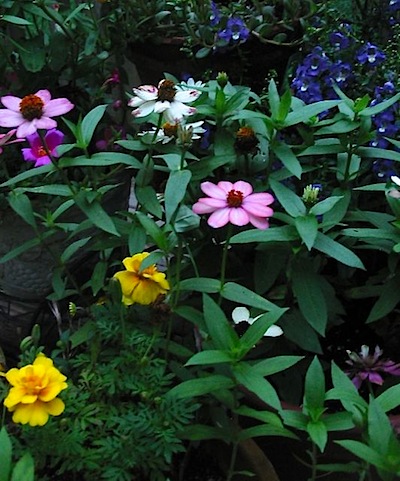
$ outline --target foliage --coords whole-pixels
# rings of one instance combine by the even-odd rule
[[[259,95],[246,85],[235,85],[226,74],[182,81],[167,73],[157,85],[134,86],[126,95],[119,133],[98,147],[102,127],[113,117],[113,105],[107,95],[74,117],[73,111],[61,120],[69,131],[68,143],[60,145],[56,157],[47,149],[49,163],[9,176],[0,186],[7,204],[34,230],[31,238],[2,257],[3,265],[41,245],[50,250],[55,260],[52,272],[52,287],[46,299],[52,302],[61,329],[60,343],[52,354],[71,384],[64,394],[65,415],[50,420],[41,430],[18,429],[14,440],[19,452],[26,443],[34,456],[41,477],[50,474],[115,480],[147,477],[152,481],[168,479],[177,455],[193,444],[216,437],[232,448],[227,481],[235,476],[237,454],[241,441],[262,436],[279,436],[307,440],[311,481],[322,471],[355,472],[362,479],[375,471],[383,481],[399,476],[398,442],[389,417],[399,404],[398,357],[394,333],[398,327],[399,279],[398,271],[400,199],[397,164],[400,160],[398,132],[398,88],[394,58],[360,15],[355,14],[348,47],[336,48],[336,43],[344,42],[344,27],[329,22],[342,17],[332,1],[320,6],[307,31],[310,47],[290,80],[291,88],[271,80]],[[101,32],[114,38],[116,24],[132,30],[132,39],[121,33],[121,56],[126,42],[134,40],[140,26],[121,19],[123,4],[110,2],[92,11],[85,2],[75,13],[83,21],[90,10],[101,20]],[[146,8],[173,8],[174,15],[187,15],[187,20],[204,27],[193,12],[210,15],[201,2],[147,3]],[[351,463],[321,464],[320,457],[332,444],[337,430],[344,436],[337,444],[356,456]],[[130,206],[114,208],[109,196],[121,183],[131,187]],[[21,363],[26,365],[45,340],[32,333],[31,344],[24,342]],[[362,359],[356,353],[361,345],[364,353],[373,347],[384,359],[348,366],[348,359]],[[143,27],[154,21],[179,26],[167,9],[158,17],[148,13]],[[353,12],[364,4],[376,15],[378,2],[340,2]],[[251,32],[269,33],[251,9],[246,12],[256,23]],[[338,62],[349,75],[349,83],[333,74]],[[242,323],[231,314],[240,306],[248,309]],[[397,3],[390,2],[384,16],[397,15]],[[136,2],[130,2],[125,15],[134,15]],[[22,145],[3,145],[15,154]],[[67,214],[78,211],[78,220],[70,221]],[[315,45],[316,34],[329,43]],[[70,267],[82,263],[85,273]],[[276,323],[275,338],[267,334]],[[237,1],[235,15],[244,6]],[[357,374],[366,382],[356,384]],[[18,7],[9,1],[4,8]],[[70,302],[70,316],[64,306]]]

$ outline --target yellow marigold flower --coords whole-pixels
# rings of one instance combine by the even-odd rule
[[[8,371],[5,376],[12,387],[4,401],[4,404],[13,415],[12,419],[15,423],[28,424],[31,426],[43,426],[48,420],[50,415],[56,416],[61,414],[64,410],[65,406],[62,400],[56,397],[60,392],[68,387],[65,376],[53,365],[53,361],[43,354],[39,354],[33,363],[20,368],[13,368]]]
[[[120,271],[114,274],[114,277],[120,282],[122,291],[122,302],[126,305],[131,305],[135,303],[146,305],[153,303],[159,295],[165,294],[170,288],[168,281],[165,278],[165,274],[158,271],[154,264],[141,270],[141,264],[144,259],[149,256],[149,252],[143,252],[124,259],[123,264],[127,271]]]

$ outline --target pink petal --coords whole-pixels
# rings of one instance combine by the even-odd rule
[[[222,227],[228,223],[229,221],[230,208],[224,208],[224,209],[220,209],[214,212],[209,218],[207,222],[211,227],[216,228]]]
[[[57,130],[51,130],[46,134],[45,139],[47,144],[50,151],[54,151],[63,141],[64,137],[63,133]]]
[[[246,197],[253,193],[253,187],[248,182],[242,181],[238,181],[233,184],[233,189],[239,191],[243,193],[244,197]]]
[[[35,161],[36,163],[36,157],[33,153],[32,149],[30,148],[23,148],[21,149],[23,157],[25,161]]]
[[[254,193],[246,197],[245,201],[248,202],[253,202],[260,203],[265,205],[269,205],[275,201],[274,197],[271,194],[263,192],[265,193]]]
[[[215,208],[211,206],[209,206],[204,203],[199,201],[200,202],[195,203],[192,207],[193,212],[200,215],[202,214],[206,214],[211,213],[215,211]]]
[[[230,208],[229,217],[229,221],[233,224],[239,226],[243,226],[248,224],[250,220],[248,214],[245,210],[240,207],[238,208]]]
[[[47,156],[41,156],[36,160],[35,167],[40,167],[38,166],[46,165],[51,163],[51,159]]]
[[[227,192],[228,191],[226,191],[220,187],[221,182],[216,185],[211,182],[206,181],[201,183],[200,187],[203,192],[210,197],[223,200],[226,202]]]
[[[44,103],[46,104],[51,100],[51,96],[50,92],[46,89],[43,89],[38,91],[33,95],[35,95],[41,98]]]
[[[223,208],[227,207],[227,204],[225,199],[219,199],[208,197],[204,197],[206,198],[200,198],[199,201],[200,202],[210,207],[215,208]]]
[[[267,219],[249,214],[249,220],[252,225],[256,228],[262,230],[269,228],[269,223],[268,219]]]
[[[26,120],[18,127],[16,135],[19,138],[24,138],[36,132],[37,131],[36,120],[38,119],[33,119],[32,121],[28,121]]]
[[[244,209],[250,214],[260,217],[269,217],[273,216],[274,212],[270,207],[265,206],[261,204],[253,203],[247,203],[243,200],[242,207]]]
[[[64,98],[55,99],[48,101],[50,102],[45,103],[43,110],[43,116],[51,117],[56,116],[62,115],[68,112],[74,108],[74,104],[71,103],[68,99]]]
[[[218,187],[224,191],[225,197],[226,197],[229,192],[234,188],[232,183],[228,181],[221,181],[217,183]]]
[[[4,109],[0,109],[0,126],[3,127],[16,127],[20,125],[25,121],[20,112],[15,112],[12,110]]]
[[[55,128],[57,126],[57,122],[54,119],[47,117],[42,116],[40,119],[33,119],[36,120],[35,126],[36,124],[36,128],[48,130]]]
[[[11,110],[15,112],[19,112],[20,110],[20,103],[22,99],[18,97],[9,95],[10,96],[5,96],[1,97],[1,101],[2,103],[6,108]]]

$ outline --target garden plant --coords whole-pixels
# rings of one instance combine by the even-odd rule
[[[304,480],[331,479],[392,481],[400,478],[400,355],[399,291],[400,207],[399,72],[395,52],[400,1],[307,2],[312,14],[303,25],[304,37],[283,81],[271,75],[258,92],[244,82],[234,82],[225,71],[179,78],[166,71],[154,84],[130,83],[126,47],[113,42],[117,23],[128,29],[115,2],[36,2],[7,1],[0,8],[5,70],[0,112],[2,174],[0,203],[28,226],[31,235],[2,255],[0,262],[5,268],[18,259],[31,259],[39,247],[50,257],[48,290],[42,296],[49,308],[54,336],[47,336],[40,322],[34,322],[13,356],[0,341],[0,396],[3,406],[0,436],[0,481],[46,480],[194,481],[195,455],[213,439],[226,459],[211,475],[230,481],[253,476],[251,470],[239,468],[242,445],[250,439],[265,447],[276,441],[304,447],[300,462],[286,449],[285,463],[296,473],[299,465],[305,466]],[[249,32],[264,33],[258,3],[166,2],[166,6],[202,28],[188,9],[198,8],[213,27],[217,12],[245,13]],[[263,9],[273,25],[282,7],[298,3],[275,1]],[[178,28],[168,10],[156,19]],[[387,24],[381,36],[373,29],[371,18]],[[286,481],[277,464],[273,472],[276,480]],[[147,6],[130,2],[131,8],[144,13]],[[62,46],[67,50],[62,58],[53,50]],[[122,201],[114,206],[112,193]]]

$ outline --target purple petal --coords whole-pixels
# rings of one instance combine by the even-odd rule
[[[274,202],[275,200],[273,196],[270,194],[265,192],[263,193],[254,193],[246,197],[245,201],[251,203],[249,202],[259,203],[264,205],[268,205]]]
[[[260,217],[272,217],[274,213],[274,211],[269,207],[255,203],[248,203],[244,201],[242,205],[243,209],[244,209],[250,214]]]
[[[25,161],[32,161],[36,162],[37,159],[33,152],[31,148],[23,148],[21,149],[23,157]]]
[[[37,131],[36,122],[37,119],[33,119],[35,120],[29,121],[26,120],[18,127],[16,135],[19,138],[25,138],[34,133]]]
[[[269,223],[268,219],[262,218],[257,216],[249,215],[249,219],[251,224],[256,228],[262,230],[269,228]]]
[[[35,123],[37,129],[43,129],[48,130],[53,129],[57,126],[57,122],[53,119],[49,117],[45,116],[42,116],[42,117],[38,119],[34,119]]]
[[[43,89],[38,91],[33,95],[35,95],[41,98],[44,103],[45,104],[51,101],[51,96],[50,92],[46,89]]]
[[[379,373],[374,372],[370,372],[367,377],[371,383],[375,383],[376,384],[381,385],[383,384],[383,380]]]

